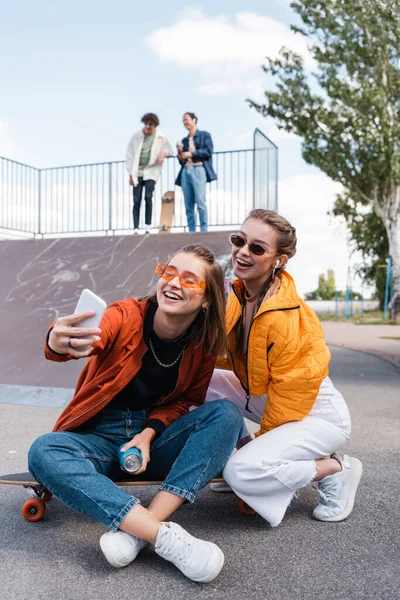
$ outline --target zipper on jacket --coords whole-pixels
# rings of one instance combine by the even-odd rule
[[[250,326],[247,340],[247,344],[246,363],[245,365],[247,382],[249,385],[248,354],[249,356],[248,348],[249,340],[252,327],[256,319],[262,315],[268,312],[274,312],[286,310],[295,310],[300,308],[300,305],[286,308],[280,308],[265,310],[255,317],[252,322]],[[241,382],[241,384],[246,393],[246,405],[245,409],[249,412],[252,413],[249,407],[249,404],[251,396],[248,389],[245,388]],[[233,291],[238,301],[240,302],[240,299],[233,285],[232,287]],[[267,353],[271,349],[273,344],[268,346]],[[232,358],[232,353],[229,351],[231,355],[232,363],[234,366],[234,362]],[[236,322],[231,330],[231,331],[236,324]],[[235,369],[234,370],[234,371],[237,376]]]
[[[247,393],[246,396],[246,404],[245,411],[246,409],[249,413],[253,413],[252,412],[249,407],[249,404],[251,396]]]
[[[251,397],[249,393],[249,390],[242,384],[241,380],[236,371],[234,362],[231,351],[228,349],[229,355],[230,353],[233,369],[233,370],[246,394],[246,404],[245,408],[248,412],[253,413],[252,412],[249,407],[249,402]]]

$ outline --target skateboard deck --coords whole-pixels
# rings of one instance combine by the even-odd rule
[[[25,487],[42,487],[42,485],[36,481],[30,472],[26,472],[24,473],[16,473],[0,476],[0,484],[11,485],[19,485]],[[114,483],[119,487],[140,486],[161,485],[163,480],[147,479],[144,477],[126,474],[122,474],[120,479],[113,479]],[[218,479],[214,479],[213,482],[221,482],[224,480],[220,478]]]
[[[29,471],[24,473],[15,473],[0,476],[0,485],[17,485],[25,487],[29,492],[31,496],[24,504],[22,508],[22,514],[25,519],[30,522],[36,522],[42,520],[46,510],[46,503],[51,499],[52,495],[43,485],[36,481]],[[129,476],[121,473],[121,479],[113,479],[114,483],[119,487],[140,486],[154,486],[161,485],[162,481],[160,480],[147,479],[142,476]],[[239,499],[239,509],[242,514],[247,515],[253,515],[254,512],[243,500]],[[224,480],[220,478],[212,479],[212,483],[223,482]]]
[[[171,230],[174,213],[174,207],[175,191],[167,191],[162,197],[162,202],[160,219],[159,232],[162,233],[169,233]]]

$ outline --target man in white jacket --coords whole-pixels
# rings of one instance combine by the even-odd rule
[[[139,234],[139,226],[140,208],[142,197],[143,187],[145,191],[145,223],[146,233],[150,233],[152,217],[152,201],[155,185],[160,175],[162,167],[165,157],[173,155],[173,151],[166,137],[158,128],[159,120],[156,114],[152,113],[147,113],[142,117],[141,121],[144,125],[143,129],[135,133],[132,137],[128,145],[126,155],[126,168],[128,172],[130,185],[133,185],[133,211],[134,233]]]

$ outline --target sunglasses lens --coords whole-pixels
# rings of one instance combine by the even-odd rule
[[[196,276],[192,274],[187,273],[183,273],[181,276],[181,280],[183,285],[187,287],[199,287],[200,281],[200,279]]]
[[[178,274],[177,270],[173,267],[167,265],[164,272],[164,278],[171,280],[177,276]]]
[[[156,266],[156,274],[163,278],[169,280],[176,276],[176,269],[172,268],[165,264],[160,264]]]
[[[206,289],[206,285],[204,281],[196,275],[188,272],[180,273],[177,271],[175,267],[164,264],[159,264],[156,268],[157,275],[165,280],[170,281],[178,276],[180,282],[184,287],[191,288],[199,288],[204,290]]]
[[[254,254],[255,255],[259,256],[263,255],[266,251],[263,247],[258,244],[252,243],[254,244],[250,244],[249,247],[250,252]]]
[[[233,233],[230,237],[230,240],[231,244],[235,246],[240,248],[244,246],[246,242],[245,241],[241,236],[234,234]]]

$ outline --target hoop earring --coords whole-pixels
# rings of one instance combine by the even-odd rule
[[[203,315],[206,316],[207,314],[208,309],[206,307],[202,307]]]

